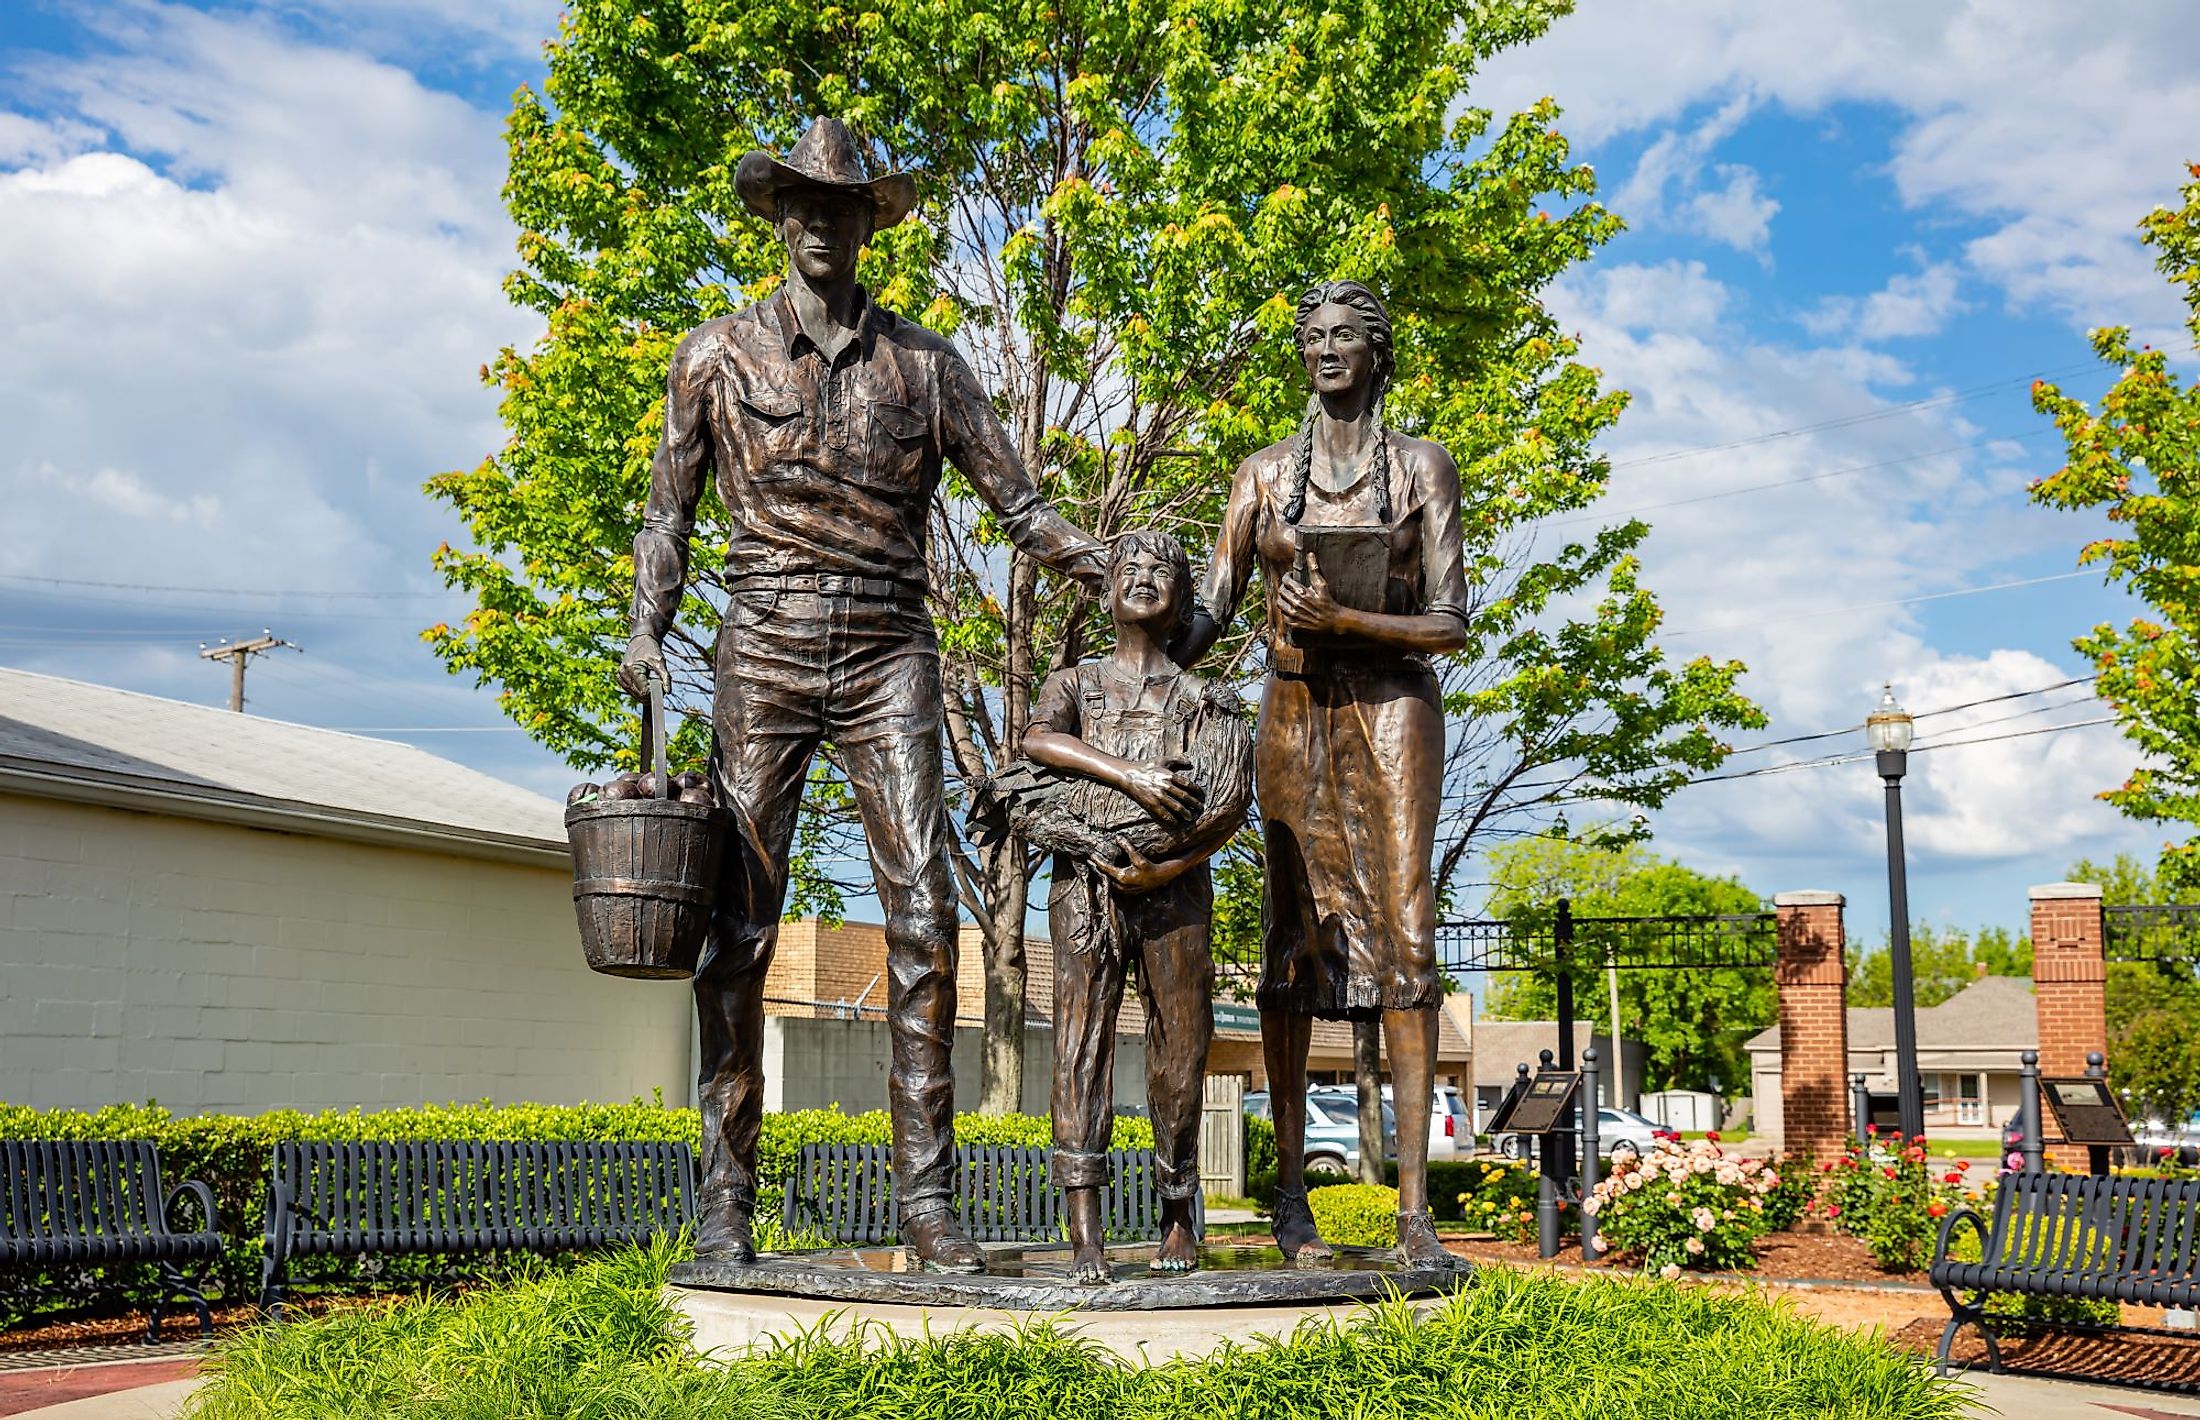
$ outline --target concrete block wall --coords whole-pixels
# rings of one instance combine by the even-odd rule
[[[0,1100],[43,1107],[155,1101],[183,1112],[396,1105],[484,1098],[559,1103],[626,1099],[661,1087],[672,1103],[688,1098],[690,994],[684,984],[618,980],[588,972],[577,940],[567,870],[461,858],[27,797],[0,795]]]
[[[1843,895],[1830,892],[1791,892],[1775,896],[1778,940],[1776,971],[1780,1034],[1780,1147],[1819,1164],[1841,1156],[1852,1127],[1848,1100]]]

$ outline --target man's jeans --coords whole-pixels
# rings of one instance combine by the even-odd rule
[[[763,991],[786,892],[785,864],[813,754],[828,738],[838,747],[860,814],[886,925],[894,1188],[903,1223],[952,1206],[954,1157],[951,1052],[955,1015],[957,912],[950,870],[940,737],[943,697],[934,627],[921,599],[889,599],[768,585],[736,588],[717,645],[712,771],[719,802],[733,812],[716,913],[695,981],[699,1020],[703,1171],[700,1244],[722,1237],[727,1210],[752,1208],[762,1107]]]

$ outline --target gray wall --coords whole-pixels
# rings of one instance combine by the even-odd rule
[[[851,1112],[886,1108],[886,1079],[890,1050],[888,1029],[884,1021],[771,1017],[765,1022],[766,1109],[783,1111],[838,1106]],[[1023,1109],[1028,1113],[1047,1114],[1052,1062],[1053,1032],[1045,1029],[1026,1028]],[[957,1110],[975,1110],[981,1078],[980,1029],[962,1026],[955,1033],[954,1062]],[[1146,1096],[1144,1041],[1138,1037],[1118,1037],[1114,1074],[1114,1098],[1118,1104],[1144,1105]]]
[[[662,1087],[669,1102],[690,1097],[691,996],[684,984],[620,981],[587,971],[578,942],[567,868],[514,865],[0,794],[0,1101],[85,1108],[153,1100],[182,1112],[400,1105],[453,1101],[621,1101]]]

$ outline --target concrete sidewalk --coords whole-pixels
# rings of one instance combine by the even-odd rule
[[[182,1413],[185,1400],[199,1383],[197,1379],[183,1379],[75,1400],[20,1413],[16,1420],[173,1420]]]
[[[2200,1400],[2117,1387],[1975,1372],[1964,1377],[1978,1393],[1969,1413],[1977,1417],[2001,1417],[2005,1420],[2182,1420],[2186,1417],[2200,1417]]]

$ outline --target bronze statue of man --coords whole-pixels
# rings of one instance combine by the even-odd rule
[[[775,224],[790,253],[785,283],[769,298],[688,332],[671,360],[664,430],[635,556],[632,640],[618,674],[628,693],[645,694],[645,670],[663,675],[661,642],[682,598],[697,500],[712,473],[728,515],[728,602],[716,646],[711,775],[733,823],[711,932],[696,974],[703,1152],[697,1256],[749,1261],[762,1096],[763,985],[784,901],[789,847],[810,762],[824,739],[836,743],[862,818],[887,937],[894,1187],[904,1238],[927,1266],[979,1272],[984,1257],[955,1222],[952,1069],[957,931],[940,738],[944,707],[935,631],[926,606],[926,523],[945,459],[963,470],[1022,552],[1097,589],[1105,582],[1106,550],[1043,502],[970,368],[948,340],[878,307],[854,278],[858,255],[870,236],[906,217],[917,195],[909,173],[872,178],[861,151],[839,120],[819,119],[782,162],[759,150],[741,159],[734,183],[748,211]]]

